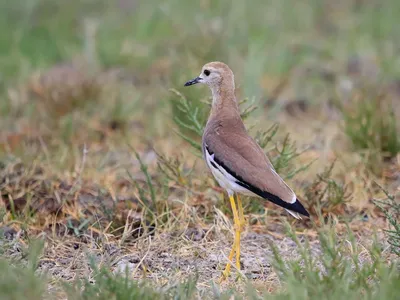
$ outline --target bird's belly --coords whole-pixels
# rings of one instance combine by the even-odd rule
[[[229,194],[233,193],[233,192],[251,196],[258,196],[252,192],[240,185],[236,183],[236,179],[224,169],[223,168],[219,166],[214,162],[213,161],[214,165],[212,164],[210,160],[207,160],[207,163],[214,177],[217,181],[220,186],[225,189]],[[217,167],[214,166],[215,164]]]
[[[224,176],[219,170],[211,169],[213,174],[217,181],[220,186],[228,191],[228,193],[232,192],[239,193],[244,195],[253,196],[258,196],[247,189],[241,186],[234,181]]]

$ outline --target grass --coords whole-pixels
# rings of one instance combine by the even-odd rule
[[[388,266],[384,261],[380,246],[375,239],[371,245],[360,245],[350,230],[340,236],[332,230],[333,223],[324,224],[318,231],[318,239],[320,247],[317,256],[311,247],[309,240],[301,241],[288,223],[286,223],[287,233],[297,246],[298,258],[284,259],[275,245],[271,244],[274,256],[273,264],[276,271],[285,286],[282,290],[272,295],[261,287],[254,286],[251,282],[247,282],[243,294],[250,299],[320,299],[321,295],[325,295],[326,299],[337,299],[344,297],[352,299],[395,299],[397,295],[397,288],[400,281],[398,266],[395,262]],[[110,266],[98,267],[95,258],[87,258],[91,269],[90,277],[63,284],[62,290],[57,291],[60,296],[63,292],[69,299],[107,299],[111,297],[117,299],[194,299],[200,297],[219,299],[228,299],[233,296],[240,297],[244,296],[233,290],[222,291],[218,286],[214,286],[213,290],[196,290],[197,277],[188,278],[183,282],[170,282],[166,285],[159,287],[153,287],[149,281],[138,280],[132,281],[128,267],[122,272],[113,273],[109,270]],[[5,259],[1,259],[0,266],[2,273],[8,275],[0,277],[1,294],[3,299],[24,299],[28,295],[34,299],[53,298],[46,290],[48,283],[48,277],[42,274],[38,269],[40,249],[43,244],[36,241],[28,252],[28,258],[16,261],[12,264]],[[363,261],[362,256],[368,257]]]
[[[396,156],[400,151],[400,143],[399,128],[396,121],[395,109],[391,100],[386,91],[380,92],[376,92],[380,87],[374,87],[364,88],[348,102],[346,107],[339,101],[339,106],[344,118],[344,131],[351,141],[354,148],[366,156],[370,166],[374,171],[378,171],[383,161]]]
[[[318,174],[313,182],[305,188],[305,195],[307,199],[308,210],[317,214],[327,215],[332,214],[340,216],[344,215],[348,216],[344,212],[347,203],[351,201],[351,195],[348,191],[348,186],[341,183],[331,177],[335,162],[333,162],[330,166],[325,169],[322,173]]]
[[[377,299],[382,296],[391,298],[395,297],[393,289],[399,279],[396,264],[388,267],[383,263],[379,244],[373,243],[369,248],[359,249],[355,237],[351,231],[340,237],[331,230],[331,226],[326,225],[317,233],[322,251],[318,254],[313,253],[308,242],[302,243],[292,229],[288,226],[288,235],[297,243],[300,259],[286,262],[282,259],[276,248],[274,252],[275,258],[275,267],[283,280],[287,282],[288,298],[291,299],[297,295],[299,299],[317,299],[323,295],[328,299],[338,299],[342,297],[350,299],[355,299],[359,297],[367,299]],[[370,257],[368,263],[361,263],[360,256],[362,252]],[[384,280],[388,281],[382,285],[378,284]]]
[[[379,207],[384,214],[391,227],[386,231],[388,238],[388,242],[391,246],[391,250],[400,257],[400,225],[398,221],[400,212],[400,207],[396,200],[395,196],[390,194],[386,190],[382,189],[387,198],[383,200],[375,200],[376,205]]]
[[[399,281],[398,262],[398,216],[399,142],[398,63],[399,2],[391,0],[380,3],[374,1],[253,1],[251,6],[239,1],[115,1],[90,0],[84,1],[17,0],[0,4],[0,123],[0,214],[1,272],[0,299],[46,298],[93,299],[163,298],[168,299],[247,297],[251,299],[319,299],[322,294],[329,299],[396,299]],[[312,215],[311,220],[291,221],[290,225],[281,226],[286,214],[274,206],[251,198],[244,199],[247,225],[242,244],[243,279],[217,284],[232,238],[232,217],[226,197],[210,176],[201,157],[200,141],[210,104],[209,91],[204,87],[183,88],[184,82],[196,76],[205,62],[222,59],[234,70],[238,97],[245,125]]]

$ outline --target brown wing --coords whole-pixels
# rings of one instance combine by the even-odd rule
[[[203,143],[208,147],[218,160],[222,162],[225,166],[239,177],[246,183],[262,191],[273,195],[288,203],[292,203],[295,199],[295,194],[275,171],[271,163],[258,144],[248,135],[244,126],[240,119],[236,119],[220,120],[209,120],[203,139]]]

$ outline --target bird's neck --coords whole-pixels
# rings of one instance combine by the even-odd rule
[[[240,115],[239,107],[235,95],[234,89],[234,85],[229,86],[222,84],[223,85],[213,87],[211,88],[213,101],[212,102],[212,106],[210,115],[211,117],[216,116],[223,117],[221,116],[230,117],[236,117]]]

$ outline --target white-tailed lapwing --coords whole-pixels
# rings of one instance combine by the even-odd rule
[[[235,229],[235,235],[233,247],[229,255],[229,261],[223,273],[224,278],[229,275],[232,260],[236,252],[236,267],[240,270],[240,233],[245,223],[242,204],[238,194],[242,194],[260,197],[270,201],[284,208],[295,218],[300,218],[300,214],[309,217],[309,214],[297,198],[293,191],[276,172],[273,166],[259,145],[248,134],[241,118],[238,103],[235,96],[235,86],[233,73],[227,65],[221,62],[211,62],[204,65],[199,76],[185,83],[185,87],[199,83],[208,85],[212,93],[212,106],[209,118],[205,128],[202,140],[203,154],[209,168],[221,187],[225,189],[228,193],[234,217]],[[236,192],[237,205],[232,197]]]

